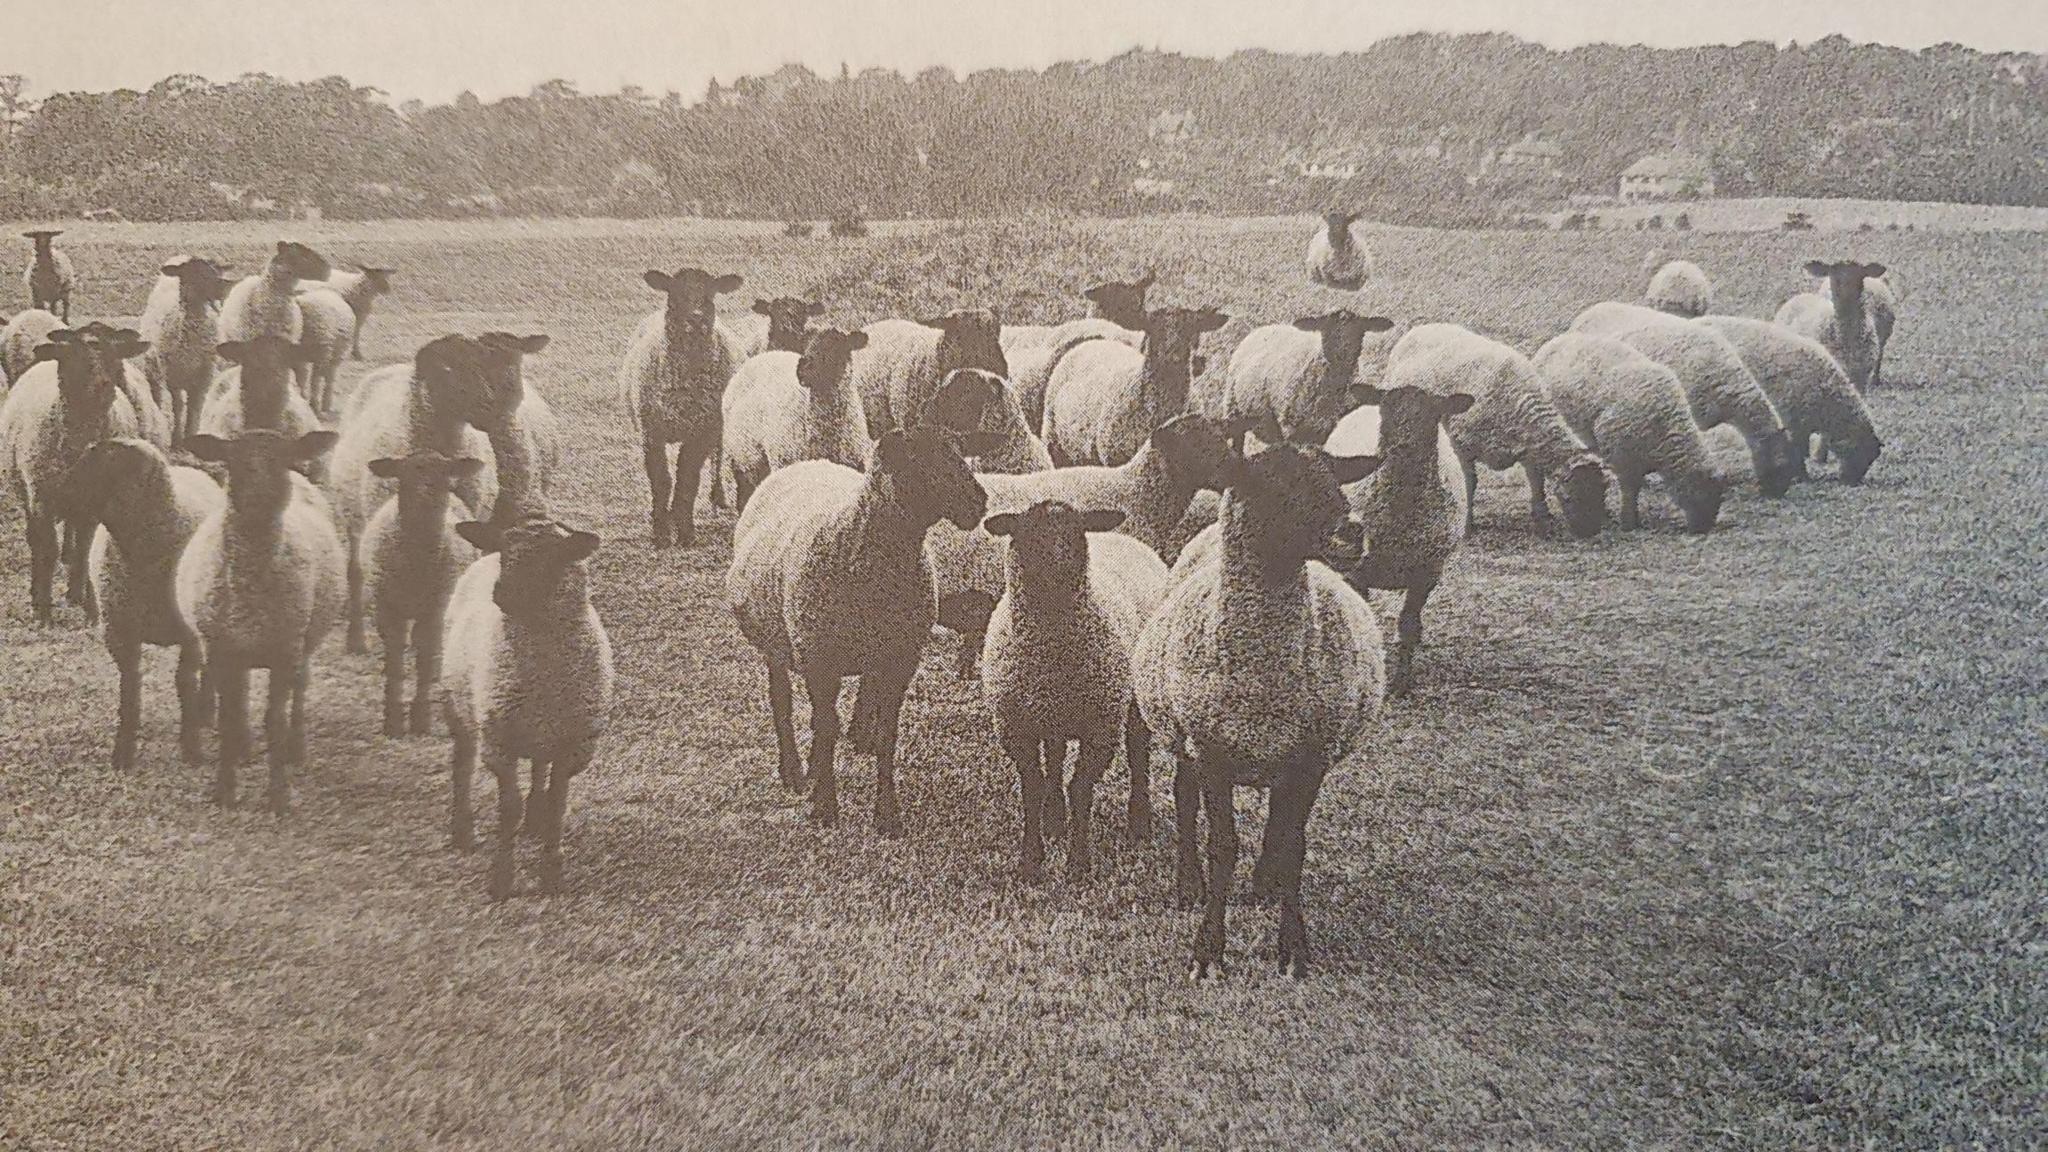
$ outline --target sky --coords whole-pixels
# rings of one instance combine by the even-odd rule
[[[1041,67],[1061,59],[1103,59],[1135,46],[1213,57],[1251,46],[1290,52],[1354,51],[1385,37],[1419,30],[1504,31],[1561,48],[1596,41],[1674,46],[1754,40],[1809,42],[1833,33],[1915,49],[1950,40],[1981,49],[2048,53],[2048,0],[1347,0],[721,0],[89,0],[65,0],[35,20],[16,19],[0,37],[0,73],[24,73],[33,95],[76,89],[146,88],[167,74],[196,73],[219,81],[257,70],[301,81],[335,73],[402,98],[444,101],[467,89],[486,99],[524,92],[543,79],[567,78],[585,92],[610,92],[626,84],[698,97],[709,79],[763,73],[794,60],[824,74],[879,65],[910,73],[937,64],[963,72],[990,67]]]

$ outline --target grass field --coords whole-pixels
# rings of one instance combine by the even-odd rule
[[[1372,755],[1331,777],[1312,825],[1306,892],[1321,968],[1303,983],[1272,975],[1270,910],[1233,915],[1229,979],[1197,988],[1185,979],[1193,917],[1170,909],[1170,820],[1126,846],[1114,769],[1097,825],[1111,841],[1092,884],[1014,880],[1015,790],[976,694],[933,651],[905,709],[904,839],[884,842],[869,825],[871,773],[841,771],[847,821],[820,832],[775,782],[761,671],[720,603],[730,521],[712,515],[700,550],[651,553],[637,450],[612,399],[611,374],[632,323],[655,302],[639,272],[688,264],[746,274],[739,296],[822,289],[840,323],[988,299],[1022,319],[1055,317],[1085,279],[1158,265],[1160,301],[1217,305],[1240,318],[1209,345],[1215,362],[1249,325],[1328,305],[1301,281],[1306,220],[1171,220],[886,228],[867,241],[788,241],[771,224],[305,225],[296,234],[340,259],[400,265],[400,294],[379,304],[364,351],[388,363],[437,333],[503,327],[554,335],[529,374],[567,419],[574,448],[560,512],[605,536],[593,568],[621,673],[613,727],[572,802],[564,894],[484,902],[485,857],[446,848],[446,741],[379,738],[374,658],[322,650],[309,703],[310,757],[288,819],[206,805],[204,775],[178,766],[167,656],[153,655],[140,772],[111,772],[112,666],[70,609],[56,631],[30,627],[19,513],[0,517],[0,1146],[42,1149],[1098,1146],[2021,1147],[2048,1142],[2048,820],[2045,610],[2048,606],[2048,239],[2039,234],[1659,235],[1383,231],[1370,304],[1400,319],[1457,319],[1532,350],[1588,302],[1636,293],[1644,245],[1660,241],[1716,273],[1724,310],[1768,315],[1812,256],[1856,255],[1902,267],[1912,287],[1875,415],[1888,448],[1862,489],[1817,482],[1769,503],[1743,488],[1708,538],[1682,536],[1657,498],[1654,529],[1581,543],[1532,536],[1516,483],[1484,478],[1477,536],[1431,604],[1415,697],[1393,705]],[[77,315],[132,315],[163,256],[193,250],[254,266],[277,233],[261,226],[85,226],[65,237],[85,280]],[[1255,835],[1264,803],[1240,797]]]

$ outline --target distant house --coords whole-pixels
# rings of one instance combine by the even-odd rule
[[[1365,169],[1368,157],[1365,149],[1357,146],[1334,146],[1290,153],[1286,162],[1301,177],[1314,180],[1353,180]]]
[[[1554,176],[1558,174],[1564,151],[1559,145],[1532,132],[1502,149],[1493,157],[1493,166],[1502,173],[1528,173]]]
[[[1618,197],[1623,202],[1675,199],[1709,198],[1715,195],[1715,177],[1709,165],[1697,156],[1673,152],[1647,155],[1633,163],[1620,175]]]

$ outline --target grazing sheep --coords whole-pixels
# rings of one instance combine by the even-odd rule
[[[852,375],[864,406],[871,437],[877,438],[892,427],[914,425],[930,398],[954,371],[977,368],[1008,378],[1009,366],[1000,344],[1001,322],[994,311],[968,308],[918,322],[895,319],[882,320],[863,329],[869,338],[866,347],[854,357]]]
[[[652,545],[666,548],[672,539],[683,547],[695,544],[695,499],[702,471],[721,441],[721,396],[741,360],[739,339],[716,318],[715,296],[736,290],[742,281],[738,274],[715,276],[695,268],[682,268],[672,275],[654,269],[643,274],[647,285],[666,297],[665,307],[642,320],[627,350],[619,377],[623,401],[642,442],[643,462],[652,500]],[[673,478],[670,472],[666,446],[677,443]]]
[[[184,764],[198,764],[201,755],[200,732],[208,723],[201,679],[202,654],[199,639],[176,608],[175,575],[181,553],[202,522],[225,507],[226,495],[210,475],[196,468],[172,465],[159,449],[139,437],[99,440],[80,459],[61,483],[56,502],[58,513],[100,523],[89,552],[90,579],[102,614],[103,642],[120,675],[119,706],[112,760],[117,772],[134,768],[141,718],[141,656],[143,644],[178,648],[176,683],[181,719],[180,751]]]
[[[1146,297],[1156,275],[1149,271],[1135,281],[1103,281],[1084,290],[1082,296],[1089,304],[1087,318],[1105,320],[1125,331],[1143,329]],[[1006,357],[1014,358],[1023,352],[1049,349],[1060,340],[1071,322],[1051,325],[1008,325],[1001,332],[1000,343]]]
[[[1336,210],[1324,213],[1322,225],[1309,241],[1306,258],[1308,277],[1312,283],[1346,291],[1357,291],[1371,274],[1373,260],[1358,224],[1358,213],[1354,211]]]
[[[1357,405],[1352,394],[1359,385],[1360,360],[1367,334],[1389,332],[1395,325],[1387,318],[1362,316],[1343,308],[1320,315],[1302,317],[1289,324],[1264,325],[1251,331],[1230,355],[1220,413],[1227,424],[1242,426],[1268,444],[1284,441],[1321,446],[1346,412]]]
[[[1155,310],[1147,316],[1143,352],[1106,340],[1089,341],[1062,356],[1047,387],[1042,434],[1055,464],[1119,465],[1129,460],[1161,424],[1187,410],[1190,381],[1198,372],[1195,353],[1202,335],[1224,328],[1230,318],[1216,310],[1169,307]]]
[[[950,374],[925,406],[918,423],[936,423],[959,432],[983,432],[999,440],[1000,448],[969,461],[976,473],[1016,474],[1049,470],[1053,465],[1049,452],[1034,430],[1014,390],[1001,376],[977,369],[961,369]]]
[[[275,336],[265,335],[246,342],[229,341],[216,346],[215,354],[231,366],[217,376],[202,405],[195,405],[201,413],[194,432],[230,439],[247,429],[272,429],[296,438],[321,427],[319,421],[307,399],[292,386],[292,372],[298,361],[298,348]],[[315,481],[322,479],[325,461],[317,456],[298,465]]]
[[[826,313],[822,303],[791,296],[780,296],[771,298],[756,298],[752,306],[753,314],[763,318],[741,332],[741,356],[743,361],[768,351],[803,352],[810,321]]]
[[[0,333],[0,368],[9,383],[16,382],[36,363],[36,348],[46,341],[51,333],[64,327],[64,323],[55,315],[45,310],[31,309],[15,315]]]
[[[1712,310],[1713,295],[1711,282],[1706,273],[1694,262],[1683,260],[1673,260],[1663,264],[1651,277],[1645,293],[1645,306],[1684,318],[1698,317]]]
[[[1727,484],[1714,468],[1677,375],[1632,346],[1611,338],[1567,331],[1543,345],[1533,362],[1545,379],[1554,404],[1572,430],[1600,455],[1607,469],[1615,476],[1621,499],[1619,523],[1625,530],[1639,527],[1638,496],[1647,473],[1663,474],[1690,533],[1706,534],[1715,524]]]
[[[1070,814],[1069,874],[1079,880],[1091,869],[1089,825],[1094,789],[1122,741],[1131,778],[1128,825],[1134,844],[1149,838],[1149,734],[1131,696],[1131,655],[1141,629],[1164,597],[1168,572],[1158,555],[1132,538],[1112,534],[1126,516],[1118,509],[1081,511],[1061,501],[1042,501],[1021,512],[987,516],[985,527],[992,535],[1009,539],[1005,591],[991,617],[980,669],[984,693],[995,718],[998,739],[1018,769],[1023,823],[1020,875],[1028,881],[1036,878],[1044,861],[1045,790],[1070,787],[1062,811]],[[1069,740],[1080,744],[1071,787],[1065,784],[1065,760]]]
[[[499,426],[518,401],[499,394],[482,345],[465,337],[443,336],[420,347],[412,365],[395,365],[364,377],[343,408],[339,440],[331,456],[329,484],[346,548],[348,597],[345,612],[348,652],[368,651],[362,624],[362,573],[358,563],[360,539],[367,521],[397,488],[393,481],[373,475],[368,463],[380,457],[402,457],[429,450],[450,458],[469,456],[483,460],[483,468],[455,484],[455,492],[475,519],[489,519],[498,500],[496,455],[482,428]]]
[[[1710,316],[1693,322],[1711,328],[1732,343],[1771,399],[1796,447],[1803,449],[1814,435],[1840,459],[1840,478],[1846,484],[1860,484],[1883,448],[1864,403],[1844,370],[1824,346],[1784,326],[1744,317]]]
[[[354,311],[340,294],[326,285],[302,286],[295,296],[302,316],[301,354],[306,366],[305,395],[315,410],[324,416],[332,416],[335,408],[334,385],[341,364],[354,340],[356,320]]]
[[[1814,260],[1803,266],[1809,275],[1826,281],[1825,290],[1802,293],[1789,298],[1776,313],[1775,322],[1821,344],[1838,360],[1857,392],[1867,391],[1877,376],[1883,344],[1873,312],[1866,305],[1866,285],[1886,275],[1884,265],[1850,261],[1830,262]]]
[[[813,820],[829,826],[838,818],[833,752],[840,729],[837,701],[843,677],[860,677],[852,734],[855,749],[874,752],[877,766],[876,821],[878,832],[892,837],[902,830],[893,772],[901,704],[935,617],[935,592],[924,543],[928,529],[943,518],[965,530],[982,522],[987,498],[960,455],[980,450],[976,441],[930,425],[888,432],[876,442],[872,470],[865,474],[829,461],[803,461],[770,474],[739,517],[725,592],[741,631],[767,664],[770,708],[777,739],[780,779],[793,790],[804,786],[792,718],[792,673],[803,678],[811,704],[810,794]]]
[[[31,598],[36,622],[47,626],[53,619],[52,581],[60,556],[68,566],[66,601],[83,607],[89,623],[98,616],[87,585],[87,553],[96,523],[83,514],[59,515],[52,501],[63,477],[98,440],[139,435],[139,421],[124,384],[131,359],[147,349],[133,332],[93,324],[76,331],[57,328],[35,350],[35,365],[18,377],[0,407],[0,475],[7,479],[23,510],[31,573]],[[57,529],[63,524],[61,547]]]
[[[75,273],[68,255],[55,249],[52,242],[55,237],[63,234],[62,230],[31,230],[21,234],[34,244],[34,253],[30,263],[24,270],[22,280],[31,300],[31,308],[53,312],[68,326],[70,298],[75,284]]]
[[[445,718],[453,737],[451,839],[460,850],[474,845],[469,784],[479,763],[496,778],[499,826],[487,892],[496,901],[512,894],[514,842],[522,822],[519,761],[531,761],[534,786],[524,808],[524,821],[542,842],[541,885],[544,892],[559,888],[562,870],[561,839],[570,780],[589,766],[608,721],[614,681],[610,639],[590,599],[587,559],[599,547],[599,537],[541,516],[526,516],[503,526],[468,520],[457,527],[462,537],[485,554],[464,571],[449,601],[440,686]]]
[[[450,499],[452,485],[482,468],[482,461],[472,457],[451,459],[431,450],[400,458],[381,457],[369,462],[372,475],[397,482],[398,491],[370,518],[357,545],[364,597],[372,607],[382,649],[384,665],[383,734],[391,736],[414,735],[431,734],[430,694],[439,677],[444,614],[456,581],[478,554],[455,530],[464,518]],[[405,657],[409,645],[414,652],[416,680],[409,718],[404,705]]]
[[[549,508],[549,499],[563,449],[563,432],[549,402],[523,378],[524,357],[542,352],[551,342],[546,334],[521,335],[490,330],[478,336],[488,396],[495,398],[473,422],[489,436],[499,490],[490,516],[503,524],[527,514],[545,514]]]
[[[200,430],[200,415],[216,371],[215,347],[219,344],[219,306],[228,286],[221,267],[206,259],[180,255],[163,264],[138,322],[139,335],[151,344],[142,361],[143,371],[159,403],[167,399],[171,408],[171,432],[173,444]]]
[[[269,770],[267,800],[270,811],[281,816],[288,807],[288,766],[305,760],[304,704],[312,655],[337,620],[342,598],[343,550],[331,518],[315,489],[293,474],[292,466],[331,449],[337,436],[323,429],[296,438],[264,428],[228,440],[199,433],[187,439],[185,447],[196,459],[227,465],[227,503],[201,523],[179,559],[175,582],[176,603],[183,620],[202,641],[208,679],[219,694],[219,757],[212,800],[227,807],[236,803],[237,772],[249,751],[249,674],[256,668],[269,670],[265,724]]]
[[[723,449],[734,479],[735,507],[744,510],[754,489],[773,471],[803,460],[828,460],[856,470],[865,470],[872,447],[862,401],[848,373],[852,356],[867,344],[866,333],[829,328],[810,333],[803,352],[767,351],[748,360],[733,377],[723,396]]]
[[[360,347],[360,339],[369,319],[375,299],[392,291],[390,277],[399,270],[394,267],[365,266],[356,271],[334,271],[326,279],[327,286],[339,294],[349,305],[355,317],[355,323],[350,343],[350,356],[359,361],[363,359]]]
[[[1300,892],[1307,822],[1326,772],[1363,751],[1384,695],[1384,655],[1379,622],[1363,596],[1317,559],[1348,519],[1341,486],[1358,482],[1378,463],[1371,457],[1332,457],[1315,448],[1283,443],[1248,458],[1232,455],[1220,517],[1221,548],[1183,573],[1141,632],[1132,660],[1135,693],[1143,718],[1157,741],[1174,757],[1179,901],[1190,906],[1205,888],[1196,855],[1196,798],[1209,813],[1206,913],[1193,943],[1193,975],[1198,979],[1221,967],[1237,853],[1233,790],[1236,785],[1271,788],[1271,808],[1253,884],[1262,894],[1279,893],[1278,957],[1281,971],[1304,976],[1311,960]]]
[[[1706,431],[1726,423],[1737,431],[1747,443],[1758,488],[1767,497],[1783,496],[1795,478],[1803,475],[1803,462],[1794,450],[1778,414],[1736,350],[1710,329],[1644,306],[1605,301],[1588,307],[1572,322],[1571,331],[1615,338],[1636,348],[1675,373],[1686,392],[1695,424]]]
[[[1545,495],[1546,480],[1556,484],[1567,528],[1574,537],[1585,540],[1597,534],[1606,521],[1607,478],[1597,458],[1571,430],[1548,397],[1541,377],[1526,357],[1506,345],[1454,324],[1427,324],[1409,331],[1392,350],[1387,381],[1390,386],[1410,385],[1446,397],[1462,392],[1475,399],[1470,409],[1448,418],[1446,424],[1461,461],[1467,489],[1467,533],[1472,532],[1470,504],[1476,485],[1476,465],[1500,471],[1520,464],[1528,481],[1531,519],[1539,531],[1547,530],[1553,519]]]

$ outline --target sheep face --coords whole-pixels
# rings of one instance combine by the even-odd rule
[[[1226,430],[1220,422],[1200,414],[1188,413],[1174,417],[1153,431],[1150,438],[1151,446],[1165,457],[1171,475],[1194,489],[1222,490],[1227,465],[1232,458]]]
[[[1324,212],[1323,217],[1325,229],[1333,245],[1338,246],[1348,243],[1348,227],[1358,216],[1357,212],[1349,210],[1332,210]]]
[[[34,244],[37,254],[40,256],[49,252],[53,238],[63,234],[63,230],[30,230],[22,233],[23,237],[31,240]]]
[[[1380,413],[1379,453],[1385,460],[1410,459],[1423,463],[1433,463],[1439,448],[1439,427],[1448,419],[1469,410],[1476,400],[1468,393],[1437,394],[1413,385],[1359,388],[1354,394],[1361,402],[1377,406]]]
[[[1344,308],[1319,315],[1301,317],[1293,322],[1296,329],[1318,335],[1326,371],[1320,387],[1297,389],[1293,398],[1294,411],[1288,414],[1294,438],[1306,443],[1323,443],[1346,413],[1366,335],[1390,331],[1395,323],[1387,317],[1363,316]]]
[[[493,601],[507,617],[516,620],[547,613],[552,605],[567,597],[579,602],[584,598],[585,561],[598,547],[601,539],[594,533],[573,529],[547,516],[529,515],[501,529],[481,521],[467,521],[457,525],[457,533],[481,552],[500,552],[500,570],[493,592]]]
[[[780,296],[772,298],[757,298],[752,307],[753,312],[768,319],[767,345],[770,350],[804,351],[808,321],[824,314],[824,304],[790,296]]]
[[[1779,497],[1784,495],[1795,480],[1806,478],[1804,455],[1796,449],[1787,433],[1782,430],[1774,430],[1762,438],[1760,455],[1763,461],[1763,471],[1757,478],[1760,491],[1768,497]]]
[[[666,296],[665,323],[672,338],[708,339],[716,318],[716,297],[740,288],[743,279],[737,274],[713,275],[700,269],[685,267],[672,274],[650,269],[642,277],[649,287]]]
[[[135,438],[116,438],[97,441],[63,476],[54,492],[53,505],[58,515],[68,518],[104,519],[104,511],[151,478],[164,474],[169,464],[160,452],[147,441]]]
[[[1291,573],[1308,561],[1353,549],[1358,533],[1347,531],[1348,506],[1340,487],[1363,479],[1381,465],[1380,456],[1335,457],[1320,449],[1282,443],[1247,458],[1233,456],[1225,471],[1234,499],[1243,503],[1245,512],[1232,518],[1253,551],[1272,573]]]
[[[372,297],[389,293],[392,289],[390,278],[399,270],[394,267],[362,266],[360,270],[363,276],[362,291]]]
[[[1830,446],[1840,458],[1840,479],[1848,485],[1859,485],[1881,452],[1882,442],[1873,431],[1850,442],[1834,442]]]
[[[186,438],[185,449],[200,461],[223,464],[227,471],[227,490],[231,510],[257,523],[275,523],[280,519],[294,492],[293,469],[326,454],[338,438],[338,434],[324,429],[295,437],[272,429],[252,429],[230,438],[201,434]]]
[[[227,266],[200,257],[189,257],[183,260],[164,264],[160,270],[162,275],[175,278],[180,282],[180,300],[189,305],[206,305],[220,303],[232,284],[223,274]]]
[[[979,433],[962,435],[929,424],[886,432],[875,445],[875,471],[890,482],[898,502],[908,509],[917,523],[928,525],[947,519],[964,531],[978,526],[986,512],[986,493],[962,457],[987,454],[1001,447],[994,437]]]
[[[514,416],[524,399],[523,360],[525,356],[537,354],[548,346],[551,338],[545,334],[519,335],[498,330],[482,333],[478,340],[483,387],[476,397],[476,406],[470,410],[470,422],[490,433],[501,433],[509,429]]]
[[[484,345],[463,335],[442,336],[422,346],[415,354],[414,377],[430,411],[489,429],[494,419],[502,423],[509,411],[498,393]]]
[[[936,425],[962,434],[980,432],[1000,434],[1005,428],[1004,414],[1009,402],[1008,387],[1000,376],[980,370],[964,369],[951,372],[919,413],[919,423]]]
[[[1077,599],[1087,577],[1089,548],[1087,533],[1115,531],[1127,517],[1122,510],[1081,511],[1062,501],[1050,500],[1036,503],[1022,513],[1003,513],[988,517],[983,527],[993,536],[1010,538],[1009,563],[1018,585],[1062,603]]]
[[[1567,529],[1575,539],[1588,539],[1598,534],[1605,525],[1608,515],[1606,504],[1608,477],[1597,458],[1587,454],[1575,460],[1568,470],[1558,491],[1559,503],[1562,509]]]
[[[1007,378],[1011,372],[1000,344],[1001,320],[993,310],[970,309],[955,311],[919,322],[941,332],[935,358],[938,375],[942,380],[951,373],[963,369],[979,369]]]
[[[476,475],[482,469],[482,461],[472,457],[451,458],[429,450],[402,457],[384,457],[369,461],[368,469],[373,476],[397,481],[401,522],[418,519],[423,513],[438,531],[441,524],[440,510],[445,508],[445,496],[460,482]]]
[[[1830,296],[1841,305],[1854,305],[1862,299],[1864,280],[1882,277],[1886,270],[1885,265],[1852,261],[1831,262],[1814,260],[1806,263],[1804,269],[1809,275],[1828,282]]]
[[[1722,477],[1711,473],[1695,478],[1675,480],[1672,485],[1672,495],[1684,518],[1687,532],[1697,535],[1705,535],[1714,527],[1728,485]]]
[[[325,258],[306,245],[293,241],[279,241],[275,253],[269,261],[268,270],[271,279],[286,284],[299,280],[326,280],[332,275],[332,266]]]
[[[1095,315],[1128,329],[1139,330],[1144,327],[1146,316],[1146,296],[1155,279],[1155,274],[1149,271],[1141,278],[1130,282],[1106,281],[1087,288],[1082,294],[1093,307]]]
[[[1155,309],[1147,315],[1144,327],[1143,350],[1150,367],[1171,372],[1186,372],[1190,378],[1201,373],[1207,365],[1195,353],[1202,335],[1222,329],[1229,321],[1228,316],[1213,309],[1193,309],[1178,307]]]
[[[56,329],[34,351],[35,362],[55,362],[58,370],[58,384],[67,421],[91,423],[101,419],[112,405],[125,372],[123,361],[144,353],[150,345],[131,329],[116,329],[96,321],[77,330]]]
[[[795,370],[798,383],[812,392],[830,391],[846,374],[852,355],[868,344],[867,333],[860,331],[846,331],[828,328],[812,334],[807,339]]]

